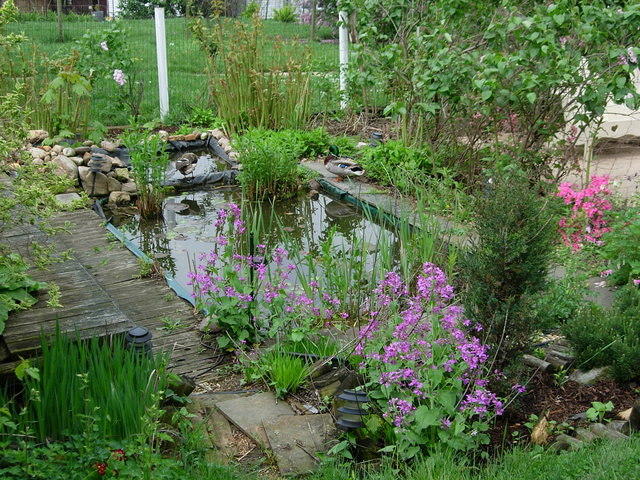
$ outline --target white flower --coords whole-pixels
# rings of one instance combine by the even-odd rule
[[[119,69],[115,69],[113,73],[113,77],[114,81],[119,85],[122,86],[126,83],[126,79],[125,75],[123,71]]]
[[[630,62],[636,64],[638,63],[638,59],[634,49],[632,48],[634,47],[629,47],[627,51],[628,57]]]
[[[106,41],[104,41],[100,43],[100,46],[102,50],[107,51],[109,50],[108,46]]]

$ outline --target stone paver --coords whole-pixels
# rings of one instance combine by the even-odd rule
[[[263,427],[263,422],[268,422],[279,419],[277,418],[283,415],[292,416],[296,415],[291,407],[284,401],[277,401],[273,393],[269,392],[265,392],[249,396],[216,402],[217,407],[228,420],[234,424],[257,443],[265,447],[269,443]]]
[[[276,458],[281,475],[297,475],[310,473],[314,470],[318,461],[317,453],[327,451],[330,447],[330,442],[337,434],[331,414],[321,414],[319,415],[299,415],[292,417],[283,417],[264,423],[264,429],[268,438],[269,444]]]

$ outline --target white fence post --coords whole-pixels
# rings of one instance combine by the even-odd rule
[[[348,103],[347,92],[347,76],[349,60],[349,49],[348,26],[348,14],[344,11],[339,11],[339,61],[340,65],[339,78],[339,87],[341,102],[340,102],[342,110],[346,109]]]
[[[155,22],[156,44],[158,76],[160,119],[164,120],[169,111],[168,75],[167,67],[166,44],[164,7],[155,7]]]

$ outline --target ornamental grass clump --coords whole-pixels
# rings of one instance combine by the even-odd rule
[[[363,357],[360,367],[367,380],[366,391],[386,420],[394,427],[394,444],[385,446],[385,451],[393,452],[403,458],[411,458],[421,451],[443,444],[456,449],[466,449],[487,442],[488,419],[504,410],[504,403],[497,395],[489,390],[487,377],[489,350],[475,335],[482,329],[479,324],[466,318],[460,306],[453,304],[454,288],[449,284],[443,271],[432,263],[424,263],[414,282],[405,282],[397,273],[389,272],[375,290],[375,301],[370,304],[368,315],[369,321],[360,331],[355,353]]]

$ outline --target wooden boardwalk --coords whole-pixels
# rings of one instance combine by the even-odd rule
[[[49,237],[33,227],[21,227],[5,234],[0,240],[33,263],[35,259],[31,246],[34,241],[60,255],[69,252],[70,258],[48,266],[46,270],[35,268],[29,273],[37,280],[56,283],[61,289],[61,308],[47,307],[47,294],[41,293],[37,304],[32,309],[11,313],[2,339],[10,355],[0,366],[0,372],[9,370],[18,358],[36,355],[42,333],[50,335],[59,323],[61,331],[84,338],[121,333],[135,326],[144,326],[152,332],[155,350],[168,352],[171,356],[170,367],[174,372],[201,379],[215,366],[215,353],[201,346],[200,335],[196,327],[200,320],[190,304],[178,298],[161,277],[139,278],[139,264],[137,258],[117,241],[111,241],[101,219],[91,209],[59,214],[49,222],[56,227],[66,226],[65,231]]]

